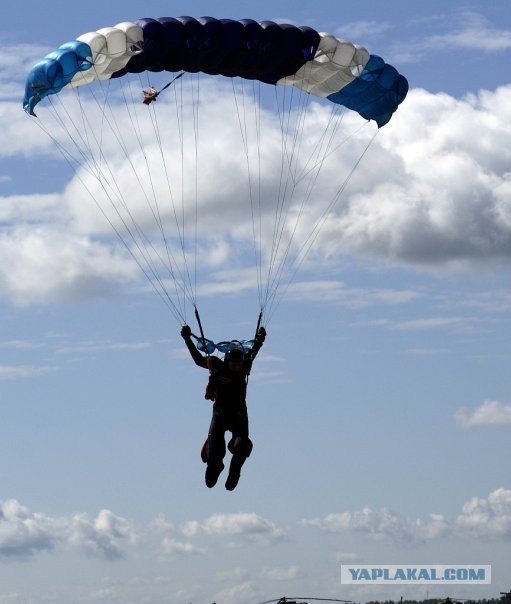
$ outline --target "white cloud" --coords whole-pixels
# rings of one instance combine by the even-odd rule
[[[406,350],[407,354],[419,356],[436,356],[450,353],[452,351],[448,348],[410,348]]]
[[[376,510],[366,507],[360,511],[354,512],[332,513],[321,519],[305,520],[304,524],[318,527],[321,531],[334,533],[351,531],[364,533],[376,539],[389,538],[404,542],[413,541],[425,541],[442,537],[448,534],[450,529],[447,522],[441,514],[430,514],[424,519],[410,520],[399,515],[386,508]]]
[[[486,400],[478,407],[472,410],[462,409],[458,410],[455,416],[456,423],[458,427],[466,429],[474,427],[485,426],[511,426],[511,405],[506,405],[494,400]]]
[[[405,44],[401,43],[394,49],[394,56],[401,62],[416,62],[425,56],[440,55],[447,52],[454,53],[458,51],[464,52],[475,51],[480,56],[497,55],[511,49],[511,30],[493,25],[483,14],[472,11],[453,11],[452,13],[431,15],[425,18],[414,18],[409,23],[411,33],[410,38]]]
[[[376,539],[387,539],[400,542],[425,542],[450,537],[456,537],[460,539],[507,539],[511,538],[511,490],[500,488],[490,493],[487,498],[474,497],[462,505],[462,513],[453,520],[449,520],[440,514],[432,513],[423,518],[412,519],[404,517],[387,508],[376,510],[366,507],[360,511],[329,514],[323,518],[318,518],[301,521],[305,525],[315,527],[324,532],[333,533],[358,532]]]
[[[456,527],[464,534],[475,537],[484,538],[503,538],[507,539],[511,538],[511,490],[500,488],[490,493],[487,499],[474,497],[463,505],[462,512],[456,519]]]
[[[44,346],[43,344],[35,343],[30,341],[24,340],[12,340],[8,341],[0,341],[0,349],[26,350],[40,348]]]
[[[86,554],[109,560],[113,560],[123,557],[123,548],[134,541],[136,536],[131,523],[107,510],[101,510],[95,518],[83,513],[77,513],[70,517],[53,518],[39,512],[33,512],[15,500],[0,501],[0,556],[8,558],[27,559],[42,551],[49,551],[67,546]]]
[[[56,354],[82,353],[85,354],[97,352],[103,352],[123,350],[133,351],[144,350],[151,347],[151,343],[147,342],[109,342],[92,341],[88,342],[81,342],[74,346],[69,346],[61,347],[56,349]]]
[[[109,560],[115,560],[124,556],[123,549],[125,545],[133,542],[136,537],[132,524],[128,521],[104,509],[94,518],[84,513],[78,513],[63,521],[65,532],[66,540],[70,545],[74,546],[89,555],[100,557]]]
[[[17,102],[4,101],[6,89],[9,88],[8,97],[12,97],[12,90],[5,84],[0,94],[0,122],[2,126],[0,133],[0,157],[18,156],[25,158],[42,153],[52,156],[56,155],[51,139],[44,132],[28,120],[28,116],[23,112],[20,95],[20,87],[13,88]],[[11,175],[4,174],[4,178]]]
[[[352,195],[348,208],[331,222],[331,227],[345,247],[353,253],[375,257],[380,256],[384,261],[424,268],[460,268],[486,262],[508,262],[511,240],[511,206],[507,192],[511,185],[510,160],[511,131],[507,125],[511,110],[503,104],[511,99],[511,87],[507,86],[492,93],[485,92],[459,100],[444,94],[434,95],[422,90],[412,90],[395,118],[382,133],[381,147],[372,149],[372,159],[378,163],[380,154],[385,150],[388,159],[393,165],[389,173],[370,189]],[[368,171],[366,163],[361,172]]]
[[[197,555],[204,554],[206,550],[194,545],[189,542],[182,542],[170,537],[164,537],[161,544],[161,548],[163,557],[171,557],[183,555]]]
[[[103,508],[95,517],[81,511],[69,516],[52,517],[40,512],[34,512],[14,499],[0,502],[0,558],[27,560],[43,552],[71,551],[109,561],[125,558],[138,545],[152,546],[153,540],[148,533],[163,534],[157,550],[163,559],[206,554],[206,548],[193,543],[193,539],[206,536],[217,541],[230,540],[235,537],[247,543],[262,543],[275,542],[283,537],[284,531],[273,522],[254,513],[214,514],[203,522],[189,521],[178,529],[162,515],[147,525],[147,530],[137,530],[133,522]],[[464,540],[477,539],[511,539],[511,490],[500,488],[490,492],[486,498],[474,497],[463,504],[460,513],[452,521],[437,513],[426,514],[423,518],[407,518],[387,508],[376,510],[366,507],[359,511],[334,513],[318,518],[303,520],[298,524],[316,528],[325,533],[339,533],[356,532],[378,540],[384,539],[404,543],[423,543],[447,538]],[[259,572],[267,578],[279,581],[292,580],[299,576],[300,570],[295,564],[281,567],[265,567]],[[237,578],[244,584],[249,582],[246,570],[234,567],[228,574],[218,574],[218,580]],[[338,552],[334,554],[338,561],[352,561],[360,558],[356,553]],[[186,536],[187,541],[175,537],[178,530]]]
[[[237,513],[233,514],[213,514],[203,522],[193,521],[189,521],[182,526],[182,531],[185,536],[190,537],[201,535],[220,537],[238,537],[247,540],[277,540],[283,538],[285,532],[272,522],[254,513]]]
[[[21,379],[41,376],[56,370],[55,367],[44,366],[22,365],[14,366],[16,365],[0,365],[0,381],[4,380]]]
[[[58,227],[48,225],[41,227],[15,229],[7,233],[0,233],[0,295],[7,297],[16,305],[23,306],[69,300],[78,300],[88,296],[103,295],[116,291],[121,282],[134,277],[134,268],[132,264],[110,248],[83,236],[77,236]]]
[[[351,40],[355,43],[365,45],[361,40],[366,40],[371,37],[378,36],[388,31],[392,26],[389,22],[383,21],[374,21],[366,20],[364,21],[359,21],[343,24],[343,27],[337,29],[335,33],[337,37]]]
[[[175,525],[170,521],[166,518],[165,514],[161,513],[162,514],[157,515],[155,519],[150,523],[150,526],[157,531],[161,531],[165,533],[172,533],[175,529]]]
[[[26,75],[34,64],[52,49],[44,46],[33,44],[22,44],[10,45],[2,43],[3,51],[0,55],[0,100],[5,99],[17,100],[17,110],[21,111],[20,89],[23,89]]]
[[[352,552],[336,552],[335,555],[335,559],[336,561],[341,563],[354,562],[360,560],[360,555]]]
[[[217,572],[216,571],[215,577],[219,582],[223,582],[232,583],[233,580],[240,581],[246,581],[249,577],[250,573],[247,569],[239,567]]]
[[[0,604],[36,604],[36,601],[33,599],[27,599],[23,594],[15,592],[11,592],[13,593],[8,593],[0,595]]]
[[[0,557],[25,559],[39,552],[53,550],[61,540],[60,532],[55,522],[41,514],[32,512],[26,507],[21,505],[15,500],[0,501]]]
[[[445,50],[451,48],[467,49],[480,51],[489,54],[506,50],[511,49],[511,30],[492,26],[488,19],[479,13],[468,11],[456,14],[458,26],[450,31],[443,34],[429,37],[426,41],[430,48],[435,48]]]
[[[413,301],[420,297],[419,292],[403,289],[372,289],[352,288],[339,281],[331,280],[316,280],[307,282],[299,281],[292,283],[287,291],[286,296],[292,299],[308,299],[355,309],[365,308],[373,305],[388,304],[405,304]]]
[[[297,565],[292,565],[287,567],[274,567],[263,571],[264,575],[268,578],[274,580],[281,581],[285,581],[292,580],[297,578],[299,574],[299,569]]]
[[[440,316],[438,317],[430,317],[417,319],[406,321],[395,322],[390,326],[395,330],[420,330],[441,329],[450,328],[466,330],[483,323],[487,322],[487,320],[483,320],[477,317],[463,316],[456,316],[446,317]]]
[[[260,601],[262,597],[262,591],[253,581],[246,581],[234,585],[228,588],[219,591],[215,596],[215,600],[221,602],[225,602],[225,604],[237,604],[241,602]]]
[[[374,132],[370,126],[326,156],[311,193],[297,175],[284,185],[296,191],[293,200],[276,215],[276,190],[284,188],[281,179],[282,140],[280,119],[266,110],[259,114],[261,143],[260,165],[253,138],[249,141],[253,183],[260,182],[262,188],[249,191],[246,162],[229,85],[203,80],[201,95],[209,100],[201,110],[198,173],[193,167],[195,152],[186,134],[194,138],[193,129],[187,121],[183,151],[186,180],[181,180],[179,128],[170,120],[161,122],[163,149],[174,160],[166,165],[173,185],[169,190],[152,127],[148,125],[145,156],[141,153],[136,136],[124,137],[132,166],[138,161],[140,181],[150,182],[147,203],[138,181],[125,157],[105,142],[115,179],[103,177],[124,187],[123,197],[137,223],[148,235],[159,230],[157,215],[169,231],[168,249],[160,242],[142,251],[158,262],[173,254],[175,267],[181,271],[183,263],[177,232],[182,216],[186,217],[189,260],[197,253],[200,295],[234,294],[257,287],[253,270],[254,246],[262,236],[264,253],[282,236],[282,246],[276,254],[277,263],[289,253],[290,260],[316,242],[300,269],[336,266],[352,257],[360,263],[417,268],[434,271],[459,270],[509,263],[511,245],[511,85],[459,98],[413,89],[388,126],[382,128],[342,196],[335,202],[350,160],[359,154]],[[117,285],[136,280],[138,272],[126,250],[118,251],[119,242],[76,176],[67,184],[63,194],[6,197],[0,205],[4,224],[0,229],[0,294],[17,304],[44,303],[112,293]],[[1,118],[13,132],[0,132],[0,147],[3,153],[31,158],[50,149],[31,119],[12,104],[0,103]],[[311,158],[318,135],[329,119],[329,105],[312,102],[292,168],[302,175],[318,162]],[[362,299],[331,279],[320,282],[323,299],[342,304],[358,304]],[[84,171],[79,174],[116,227],[123,225],[105,197],[104,186]],[[372,291],[373,299],[411,295],[409,291]],[[133,126],[127,117],[118,116],[119,131],[132,132]],[[317,236],[312,227],[325,211],[326,222]],[[288,293],[305,296],[312,291],[298,284]],[[292,273],[291,263],[276,279],[284,284]],[[359,125],[349,112],[344,121],[347,131]],[[198,247],[192,244],[197,200]],[[153,164],[153,178],[149,181],[144,156]],[[163,201],[157,208],[152,199],[153,186]],[[10,144],[14,131],[21,133],[22,144]],[[173,88],[157,107],[164,112]],[[129,235],[124,239],[134,253],[140,254]],[[140,123],[149,117],[141,104]],[[261,213],[252,224],[251,209]],[[251,100],[246,100],[246,115],[251,114]],[[291,160],[290,140],[284,163]],[[229,121],[223,124],[220,115],[229,115]],[[292,244],[287,248],[287,237],[293,234]],[[210,154],[206,160],[206,140]],[[186,203],[181,207],[182,192]]]

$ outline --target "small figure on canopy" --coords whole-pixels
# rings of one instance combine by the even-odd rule
[[[225,484],[226,490],[234,490],[238,483],[241,469],[251,452],[253,444],[249,437],[248,415],[246,401],[247,384],[253,361],[264,342],[266,335],[265,327],[260,327],[250,349],[237,341],[226,343],[227,347],[223,360],[216,356],[202,355],[191,339],[192,333],[189,325],[184,325],[181,334],[193,359],[198,366],[209,369],[210,375],[205,395],[205,399],[213,401],[212,418],[207,439],[202,449],[201,458],[207,465],[205,476],[206,485],[210,488],[215,485],[224,467],[223,460],[226,454],[225,435],[227,430],[233,434],[227,446],[232,455],[227,479]]]
[[[144,89],[142,92],[143,96],[143,103],[147,105],[149,105],[151,102],[156,101],[157,98],[160,93],[154,86],[150,86],[148,89]]]
[[[183,76],[185,72],[181,72],[159,90],[154,86],[152,84],[149,88],[142,90],[143,98],[143,104],[150,105],[154,101],[156,101],[158,96],[165,90],[170,86],[177,80]]]

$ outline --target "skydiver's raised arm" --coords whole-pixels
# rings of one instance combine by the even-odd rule
[[[207,358],[201,354],[194,344],[191,338],[191,330],[188,325],[184,325],[181,331],[181,335],[184,340],[187,347],[195,363],[199,366],[204,368],[208,368],[207,362]]]
[[[255,341],[253,346],[250,352],[250,358],[252,362],[258,353],[264,342],[266,337],[267,333],[264,327],[260,327],[256,335]]]

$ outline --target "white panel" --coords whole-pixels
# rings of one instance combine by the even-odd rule
[[[278,81],[276,85],[293,85],[315,96],[325,97],[340,90],[360,75],[370,56],[367,50],[363,47],[355,45],[348,41],[336,38],[330,34],[321,33],[321,39],[315,57],[303,65],[297,72]]]

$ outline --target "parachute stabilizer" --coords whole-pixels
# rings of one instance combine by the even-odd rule
[[[46,96],[58,93],[65,87],[76,87],[97,80],[105,80],[143,71],[202,72],[212,75],[235,76],[281,86],[293,86],[358,112],[364,119],[376,121],[378,128],[386,124],[406,96],[408,89],[407,80],[381,58],[370,54],[365,48],[325,33],[319,33],[312,28],[262,21],[186,17],[155,19],[145,18],[134,23],[126,22],[82,35],[76,40],[63,45],[34,66],[27,79],[23,107],[32,116],[37,104]]]

